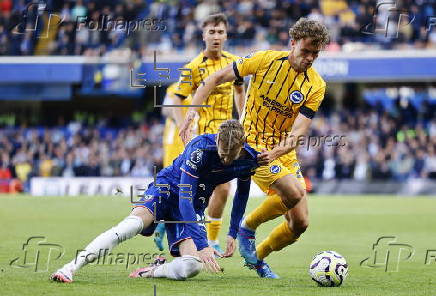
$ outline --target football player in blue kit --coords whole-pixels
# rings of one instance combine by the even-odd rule
[[[197,275],[203,267],[212,272],[218,272],[222,270],[214,256],[227,257],[232,256],[236,247],[235,240],[239,229],[239,225],[246,208],[252,175],[258,166],[257,159],[257,152],[246,143],[242,125],[236,120],[228,120],[221,124],[217,134],[205,134],[197,137],[190,141],[181,155],[175,159],[172,165],[160,171],[156,177],[156,184],[151,183],[140,202],[135,204],[131,214],[117,225],[96,237],[93,241],[70,262],[65,265],[51,276],[52,280],[62,282],[72,282],[74,274],[86,264],[93,261],[105,250],[109,251],[122,242],[133,237],[138,234],[148,236],[152,235],[157,225],[156,221],[173,221],[166,224],[168,241],[170,253],[177,258],[170,262],[166,262],[165,258],[157,258],[154,263],[147,267],[137,269],[131,273],[129,277],[168,278],[176,280],[183,280]],[[214,188],[218,185],[228,182],[237,177],[237,188],[232,209],[230,226],[228,234],[225,253],[221,254],[212,248],[208,246],[206,231],[204,224],[204,212]]]

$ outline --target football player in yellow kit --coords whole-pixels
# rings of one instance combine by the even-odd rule
[[[220,84],[251,75],[250,84],[247,93],[245,107],[241,118],[246,134],[248,144],[262,152],[257,159],[262,166],[257,169],[253,179],[263,191],[269,195],[263,202],[243,220],[238,236],[240,252],[249,267],[255,268],[260,277],[279,278],[263,260],[273,251],[278,251],[296,241],[308,226],[308,207],[304,179],[301,173],[295,150],[300,141],[307,134],[312,120],[324,97],[326,86],[325,82],[312,66],[319,53],[329,41],[328,29],[319,22],[301,17],[290,29],[289,33],[291,38],[289,51],[260,51],[243,58],[210,76],[206,80],[204,86],[198,89],[192,101],[193,105],[203,104],[210,91]],[[284,214],[285,220],[273,230],[267,238],[256,247],[255,242],[255,230],[262,223],[273,219]],[[197,112],[195,107],[190,107],[180,132],[182,139],[190,135],[190,125]]]

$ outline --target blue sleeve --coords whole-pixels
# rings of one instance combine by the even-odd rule
[[[246,207],[249,195],[251,180],[250,176],[245,179],[238,178],[237,183],[237,188],[233,202],[229,232],[228,235],[236,239],[237,234],[239,230],[239,226],[242,218],[245,212]]]
[[[180,184],[186,185],[190,185],[190,189],[188,186],[184,186],[180,187],[179,192],[179,206],[180,212],[184,221],[197,221],[197,217],[193,205],[193,198],[196,194],[198,183],[198,178],[184,172],[182,172]],[[186,223],[185,229],[190,236],[193,240],[196,246],[198,251],[208,247],[206,232],[202,232],[198,223]]]

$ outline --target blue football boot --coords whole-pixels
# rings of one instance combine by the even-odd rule
[[[272,271],[270,267],[267,263],[262,260],[258,260],[257,264],[253,267],[255,268],[258,275],[262,278],[279,279],[280,277]]]
[[[241,226],[238,231],[237,238],[239,241],[239,250],[240,254],[245,260],[246,265],[253,266],[257,264],[258,260],[256,255],[255,232],[253,231],[248,229]]]

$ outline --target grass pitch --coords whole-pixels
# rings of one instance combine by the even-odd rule
[[[268,257],[267,261],[275,272],[282,277],[278,280],[259,279],[254,271],[242,267],[242,261],[237,250],[233,258],[220,259],[219,263],[225,269],[224,273],[217,275],[205,273],[184,282],[179,282],[162,279],[131,279],[127,277],[130,271],[144,264],[133,264],[126,268],[126,254],[157,253],[151,239],[138,236],[114,249],[112,253],[121,254],[117,261],[113,257],[112,264],[96,264],[85,267],[76,275],[72,284],[60,284],[47,281],[51,273],[73,258],[77,250],[86,246],[94,237],[117,223],[130,212],[129,200],[118,197],[54,197],[0,196],[1,237],[0,250],[0,295],[155,295],[159,296],[216,295],[384,295],[436,295],[436,198],[405,198],[368,196],[360,197],[339,197],[311,196],[309,202],[311,225],[298,243]],[[308,267],[313,255],[322,250],[334,250],[345,256],[349,264],[349,276],[342,287],[336,288],[318,288],[308,275]],[[389,246],[386,240],[379,243],[377,263],[374,267],[360,266],[361,261],[368,257],[373,258],[373,245],[381,236],[395,236],[397,241]],[[266,237],[271,229],[284,218],[280,218],[259,227],[258,241]],[[23,245],[30,237],[41,236],[46,238],[46,244],[55,244],[60,246],[35,245],[36,237],[25,249],[27,253],[24,259]],[[398,271],[386,272],[383,263],[389,249],[388,269],[395,270],[399,260]],[[228,227],[228,209],[221,237],[223,243]],[[262,199],[250,199],[248,211],[260,203]],[[39,249],[38,272],[35,272],[35,259]],[[56,260],[60,247],[64,250],[64,255]],[[409,246],[413,247],[413,254],[406,260],[411,250]],[[9,262],[18,257],[12,267]],[[48,261],[49,248],[53,249]]]

